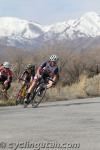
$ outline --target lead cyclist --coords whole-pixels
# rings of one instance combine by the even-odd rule
[[[44,72],[46,72],[48,75],[52,80],[51,82],[51,79],[47,85],[47,89],[48,89],[54,86],[55,82],[56,84],[59,78],[59,69],[57,63],[58,65],[58,61],[59,59],[57,55],[52,55],[48,58],[50,59],[46,61],[41,64],[38,68],[36,74],[32,83],[29,88],[26,96],[24,100],[25,104],[27,104],[27,106],[30,102],[29,98],[30,98],[31,93],[35,88],[38,82],[38,81],[41,77]]]

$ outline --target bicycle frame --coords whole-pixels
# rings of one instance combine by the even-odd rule
[[[24,83],[18,92],[17,96],[16,97],[16,105],[20,103],[22,104],[26,95],[26,92],[28,88],[28,85],[25,83]],[[23,81],[26,81],[22,79],[20,79]]]
[[[36,87],[33,91],[31,96],[31,100],[30,100],[32,103],[32,107],[35,108],[39,105],[44,98],[46,93],[47,88],[46,88],[49,80],[52,80],[50,81],[55,82],[49,77],[44,78],[46,79],[40,78],[39,80]],[[42,91],[42,96],[41,93],[41,89]]]

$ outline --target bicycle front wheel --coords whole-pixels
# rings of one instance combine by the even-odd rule
[[[43,85],[39,85],[39,86],[35,91],[33,94],[33,98],[31,100],[33,109],[34,108],[35,108],[41,103],[45,96],[47,88],[45,87],[47,86],[43,87]]]

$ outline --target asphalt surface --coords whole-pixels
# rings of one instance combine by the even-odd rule
[[[1,107],[0,110],[0,150],[6,149],[9,150],[16,150],[20,149],[25,150],[25,149],[32,150],[30,149],[39,150],[62,150],[60,149],[69,150],[100,150],[100,99],[98,96],[98,98],[74,100],[66,101],[44,103],[42,104],[37,108],[33,108],[30,106],[27,108],[23,108],[23,106],[5,107]]]

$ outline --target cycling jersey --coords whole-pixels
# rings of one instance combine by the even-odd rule
[[[0,68],[0,76],[4,76],[8,78],[12,77],[10,78],[12,78],[13,76],[13,72],[9,69],[7,69],[2,66]]]
[[[3,87],[7,90],[10,88],[12,80],[13,75],[14,76],[13,72],[9,69],[7,69],[2,66],[0,68],[0,82],[3,83],[1,84],[5,86]]]
[[[33,70],[30,72],[27,70],[25,70],[22,74],[20,78],[24,79],[26,82],[30,82],[30,80],[34,78],[35,72],[35,70]]]
[[[43,65],[39,66],[43,69],[40,71],[40,74],[44,71],[48,72],[51,78],[52,77],[55,75],[58,75],[59,74],[59,70],[57,65],[51,66],[49,61],[47,61],[41,64]]]

